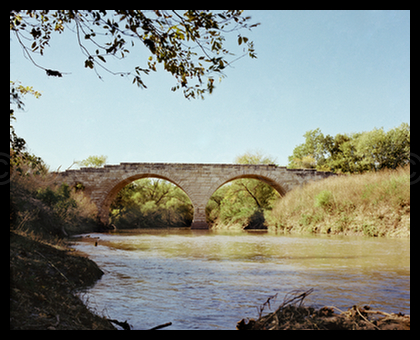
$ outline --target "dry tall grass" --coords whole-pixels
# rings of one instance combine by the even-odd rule
[[[410,233],[410,168],[406,167],[395,170],[387,170],[359,175],[346,175],[328,178],[322,181],[314,182],[292,191],[279,201],[275,207],[266,217],[271,227],[288,232],[303,232],[333,234],[358,234],[370,236],[388,236],[409,237]]]
[[[10,228],[21,232],[25,232],[29,235],[37,235],[41,237],[53,238],[91,231],[96,228],[96,222],[97,208],[93,203],[80,192],[71,191],[69,198],[63,198],[61,202],[63,209],[59,209],[59,205],[50,204],[41,198],[39,193],[48,189],[52,195],[58,195],[60,185],[55,183],[55,176],[47,171],[40,173],[34,173],[29,165],[21,164],[18,170],[12,168],[10,180]]]

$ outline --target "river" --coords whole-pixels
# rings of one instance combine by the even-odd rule
[[[389,312],[401,312],[410,315],[410,241],[403,239],[369,238],[364,237],[287,235],[269,232],[179,230],[131,230],[126,232],[90,234],[90,238],[99,237],[98,244],[77,238],[74,248],[83,252],[98,264],[105,274],[96,284],[80,295],[92,309],[111,318],[128,322],[135,329],[146,329],[169,322],[173,325],[165,329],[235,329],[236,323],[243,318],[256,318],[258,314],[256,307],[265,302],[268,297],[278,293],[278,298],[272,305],[272,311],[282,302],[285,294],[293,290],[315,288],[314,292],[305,300],[305,305],[322,306],[336,306],[343,311],[355,304],[370,304],[373,308]]]

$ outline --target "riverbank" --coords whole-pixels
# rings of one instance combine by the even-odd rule
[[[114,326],[105,318],[93,314],[81,300],[75,295],[76,291],[93,285],[103,274],[96,264],[87,258],[72,254],[69,249],[63,243],[54,245],[45,243],[41,238],[14,232],[10,232],[10,329],[43,330],[115,330]]]
[[[362,306],[353,306],[344,312],[339,310],[335,307],[323,307],[318,309],[304,306],[304,299],[313,292],[313,288],[305,292],[297,291],[292,292],[286,295],[283,302],[275,312],[262,316],[264,309],[270,306],[270,301],[277,296],[269,297],[266,302],[258,308],[260,316],[257,320],[253,319],[247,320],[243,319],[237,323],[236,330],[410,330],[410,315],[390,313],[374,310],[368,305]]]
[[[11,168],[10,191],[10,329],[64,330],[115,329],[109,321],[92,313],[88,308],[74,293],[93,284],[104,274],[97,265],[87,258],[74,254],[64,241],[65,236],[77,233],[91,232],[98,229],[95,218],[95,207],[79,192],[72,190],[66,185],[54,185],[54,176],[46,171],[38,173],[23,162],[19,167]]]
[[[272,211],[266,212],[266,222],[271,228],[288,233],[300,233],[352,235],[359,235],[375,237],[395,237],[410,238],[410,168],[406,167],[395,170],[386,170],[358,175],[345,175],[334,177],[330,177],[322,181],[314,182],[289,192],[284,198],[280,199]]]

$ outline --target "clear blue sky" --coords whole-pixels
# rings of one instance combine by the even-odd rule
[[[170,92],[175,83],[169,74],[159,71],[143,78],[149,89],[142,90],[133,85],[129,79],[102,73],[104,80],[100,80],[93,71],[84,68],[84,58],[71,32],[53,36],[50,46],[37,61],[45,67],[71,73],[61,78],[49,77],[24,57],[20,47],[11,34],[10,47],[10,80],[17,80],[42,92],[40,99],[25,96],[25,112],[17,112],[16,133],[27,141],[30,151],[41,157],[54,170],[61,166],[64,170],[75,160],[81,160],[91,155],[107,155],[109,164],[127,162],[232,163],[236,156],[250,150],[257,149],[276,158],[279,165],[286,165],[294,147],[304,141],[302,136],[306,131],[319,128],[326,134],[361,132],[383,127],[388,130],[410,120],[410,11],[259,11],[245,11],[260,25],[247,35],[254,41],[258,59],[243,58],[225,71],[227,76],[205,100],[186,100],[181,92]],[[134,67],[136,58],[146,65],[147,51],[136,50],[124,64],[113,63],[108,64],[114,71],[123,71]],[[229,49],[237,44],[227,42]],[[236,42],[237,34],[233,33],[232,39]]]

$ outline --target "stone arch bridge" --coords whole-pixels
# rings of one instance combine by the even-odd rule
[[[152,177],[166,180],[180,187],[190,199],[194,208],[194,216],[192,228],[197,229],[208,229],[205,210],[207,203],[214,192],[223,185],[233,180],[244,178],[258,179],[270,185],[282,196],[292,189],[308,182],[322,179],[336,174],[329,172],[322,172],[309,169],[290,169],[273,165],[212,164],[151,163],[122,163],[118,165],[106,165],[102,168],[82,168],[78,170],[69,170],[57,173],[56,181],[66,183],[72,186],[81,183],[84,187],[84,193],[90,197],[97,207],[99,220],[106,225],[109,223],[109,211],[111,203],[122,188],[133,181],[143,178]]]

